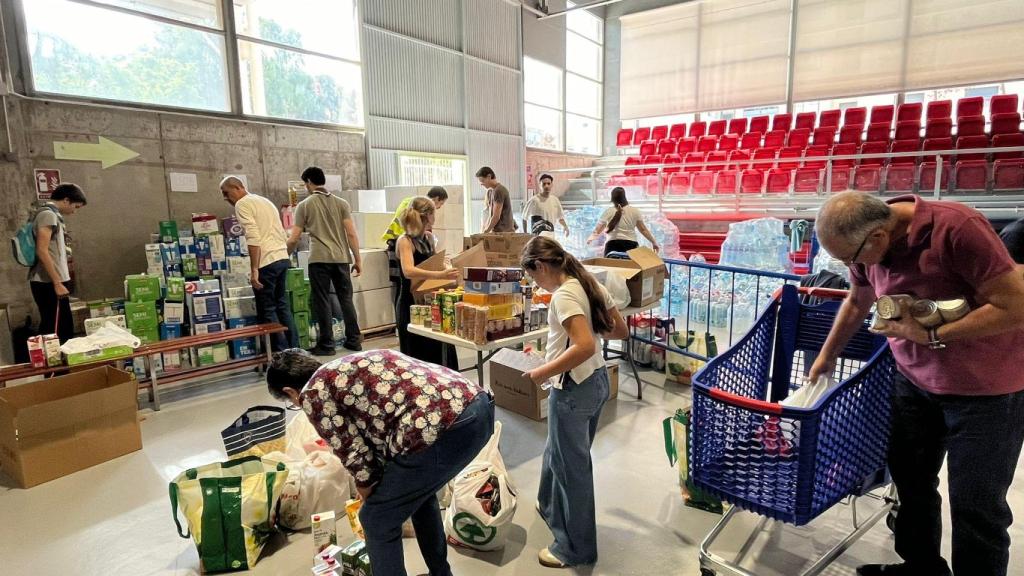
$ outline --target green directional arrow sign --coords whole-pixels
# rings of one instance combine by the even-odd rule
[[[53,142],[55,159],[87,161],[100,161],[103,169],[105,169],[139,156],[138,153],[101,136],[98,143],[76,142]]]

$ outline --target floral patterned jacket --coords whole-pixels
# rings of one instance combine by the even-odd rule
[[[442,431],[455,422],[466,406],[483,390],[452,370],[411,358],[391,350],[374,350],[353,354],[327,363],[317,371],[302,392],[302,408],[323,439],[327,441],[360,487],[370,486],[379,481],[386,463],[397,456],[417,452],[432,445]]]

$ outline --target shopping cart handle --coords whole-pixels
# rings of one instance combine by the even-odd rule
[[[780,404],[754,399],[732,393],[717,388],[713,388],[708,391],[711,397],[724,402],[754,411],[777,415],[781,415],[784,407]]]
[[[801,286],[797,288],[798,294],[817,297],[822,299],[837,300],[843,300],[848,296],[849,290],[807,286]],[[773,294],[773,299],[778,299],[782,292],[781,286]]]

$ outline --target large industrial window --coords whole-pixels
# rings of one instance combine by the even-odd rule
[[[563,71],[558,68],[530,58],[524,58],[524,89],[525,101],[524,118],[526,130],[526,146],[561,151],[563,146],[562,131],[562,114],[564,93],[563,88]]]
[[[22,0],[31,89],[35,93],[117,101],[357,127],[363,124],[361,74],[356,0],[235,0],[233,14],[223,14],[219,0]]]

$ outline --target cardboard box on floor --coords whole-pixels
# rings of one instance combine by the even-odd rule
[[[636,307],[643,306],[658,301],[664,293],[664,283],[667,273],[666,267],[662,259],[652,249],[642,247],[627,251],[628,259],[595,258],[584,260],[582,264],[616,269],[625,280],[631,296],[630,307]]]
[[[0,467],[24,489],[64,476],[141,449],[142,443],[137,416],[137,384],[129,373],[108,366],[69,374],[0,390]]]
[[[610,384],[609,389],[609,400],[613,400],[617,398],[619,390],[619,364],[607,364],[607,368],[609,376],[609,380]]]
[[[467,249],[482,244],[487,256],[487,265],[495,267],[519,267],[522,251],[533,235],[520,233],[494,233],[490,234],[474,234],[466,240]]]
[[[548,407],[547,398],[550,390],[543,389],[522,375],[526,372],[540,366],[545,362],[543,358],[508,349],[501,349],[489,362],[490,378],[490,387],[495,399],[496,405],[535,420],[542,421],[548,417]]]

